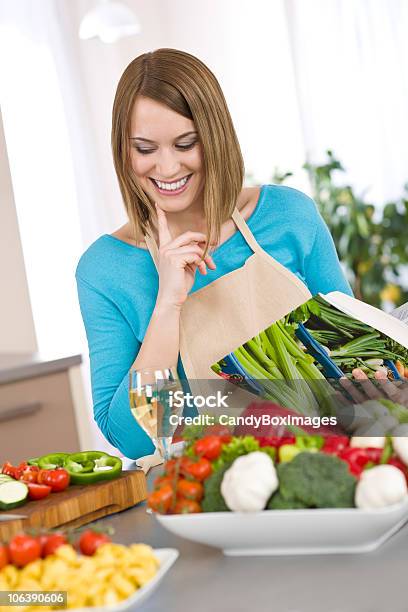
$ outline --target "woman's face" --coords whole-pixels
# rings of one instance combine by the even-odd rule
[[[138,97],[132,110],[130,142],[131,148],[131,164],[137,180],[142,189],[166,212],[181,212],[193,206],[201,207],[204,182],[204,168],[202,150],[193,121],[177,113],[164,105],[146,97]]]

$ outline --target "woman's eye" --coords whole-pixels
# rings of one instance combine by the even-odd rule
[[[180,150],[188,150],[192,148],[193,148],[197,141],[192,142],[187,144],[179,144],[175,146]]]
[[[147,148],[143,148],[136,145],[134,145],[134,147],[138,153],[140,153],[143,155],[147,155],[155,152],[157,150],[155,149]],[[198,141],[195,141],[190,143],[184,144],[179,144],[175,145],[178,150],[185,151],[193,148],[197,142]]]
[[[145,155],[145,154],[149,154],[154,152],[156,150],[152,149],[148,149],[140,148],[136,146],[135,148],[137,151],[138,152]]]

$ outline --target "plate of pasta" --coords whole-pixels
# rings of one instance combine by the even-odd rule
[[[90,544],[89,530],[83,533],[79,552],[72,544],[60,542],[65,536],[60,533],[50,533],[43,536],[44,540],[41,546],[39,537],[27,534],[18,534],[11,539],[8,545],[0,544],[0,592],[12,594],[13,599],[0,601],[0,611],[7,609],[1,604],[10,602],[6,605],[22,605],[24,609],[31,610],[40,605],[42,610],[52,610],[56,607],[62,607],[79,612],[95,610],[99,612],[116,612],[135,609],[150,596],[176,560],[179,554],[177,550],[172,548],[154,549],[143,543],[125,545],[114,543],[106,539],[94,551],[84,550],[85,536]],[[94,541],[106,536],[93,531]]]
[[[98,610],[98,612],[123,612],[127,610],[133,610],[140,606],[153,592],[156,589],[163,578],[177,559],[179,555],[178,549],[168,548],[161,549],[152,549],[153,554],[158,563],[157,570],[153,577],[141,587],[134,591],[134,593],[127,598],[116,604],[103,606],[97,605],[92,607],[74,608],[74,612],[89,612],[92,610]]]

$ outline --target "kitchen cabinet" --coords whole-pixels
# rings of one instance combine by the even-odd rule
[[[72,387],[70,371],[81,363],[81,355],[52,359],[43,359],[38,354],[24,355],[0,355],[0,464],[6,460],[18,462],[24,459],[56,451],[75,452],[81,450],[81,438],[75,401],[76,395]]]

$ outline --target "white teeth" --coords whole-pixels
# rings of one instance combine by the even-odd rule
[[[163,190],[174,191],[181,188],[181,187],[185,185],[189,177],[185,177],[179,181],[172,183],[164,183],[154,179],[155,182],[159,188]]]

